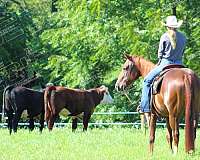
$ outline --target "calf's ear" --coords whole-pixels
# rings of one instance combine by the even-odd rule
[[[100,87],[101,89],[105,88],[105,85],[101,85]]]

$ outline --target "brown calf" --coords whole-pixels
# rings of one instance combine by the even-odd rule
[[[52,130],[56,117],[59,115],[60,111],[64,108],[68,110],[69,114],[68,116],[72,116],[72,131],[74,131],[77,127],[77,121],[80,114],[83,114],[83,123],[84,127],[83,130],[86,131],[87,129],[89,120],[96,106],[101,103],[112,103],[113,100],[109,93],[108,88],[104,86],[102,86],[98,88],[86,90],[74,89],[69,89],[64,87],[58,86],[50,86],[45,89],[44,97],[45,105],[45,118],[47,122],[49,130]]]

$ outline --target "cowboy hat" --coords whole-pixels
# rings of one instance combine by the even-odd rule
[[[164,23],[162,22],[163,25],[168,27],[177,28],[178,28],[182,25],[183,21],[184,20],[179,20],[178,22],[176,16],[172,15],[174,16],[168,16],[166,19],[166,23]]]

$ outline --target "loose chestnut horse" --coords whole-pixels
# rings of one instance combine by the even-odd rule
[[[45,103],[45,118],[48,124],[49,131],[50,130],[52,130],[56,117],[57,117],[62,109],[67,109],[69,113],[69,116],[72,116],[72,132],[73,130],[74,132],[77,127],[77,122],[78,118],[82,113],[83,115],[83,123],[84,127],[83,130],[86,131],[87,129],[89,120],[96,106],[101,103],[112,103],[112,98],[109,93],[108,88],[104,86],[102,86],[98,88],[86,90],[75,89],[71,89],[59,86],[50,86],[45,89],[44,99]]]
[[[198,115],[200,111],[200,82],[198,78],[193,71],[187,68],[173,68],[165,74],[162,83],[161,88],[159,93],[153,96],[153,106],[151,110],[150,121],[150,152],[153,153],[153,148],[155,137],[156,121],[158,116],[166,118],[167,128],[167,139],[170,145],[172,152],[176,154],[178,150],[179,136],[179,122],[181,115],[185,113],[185,124],[186,122],[185,131],[185,150],[188,154],[193,151],[195,147],[194,145],[194,141],[196,137],[196,130],[198,123]],[[126,57],[127,59],[120,74],[116,83],[116,89],[124,89],[139,77],[141,76],[144,78],[156,65],[150,62],[141,57],[127,56]]]

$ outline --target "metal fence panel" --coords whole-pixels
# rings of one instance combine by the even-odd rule
[[[113,126],[111,125],[120,126],[132,126],[138,128],[141,126],[140,120],[138,120],[134,122],[99,122],[89,123],[89,126]],[[92,114],[97,115],[138,115],[138,112],[95,112]],[[57,127],[64,127],[72,124],[70,123],[55,123],[53,124]],[[161,126],[166,127],[166,123],[161,122],[157,122],[156,124],[157,126]],[[27,126],[30,124],[28,123],[18,123],[19,126]],[[0,127],[3,128],[7,126],[7,123],[0,123]],[[185,126],[185,124],[183,123],[178,124],[181,126]],[[36,125],[34,126],[38,126],[41,124],[37,123],[33,123]],[[82,125],[82,123],[78,123],[78,125]],[[197,125],[200,126],[200,124]],[[1,112],[0,115],[2,114]],[[46,122],[45,125],[46,127]]]

